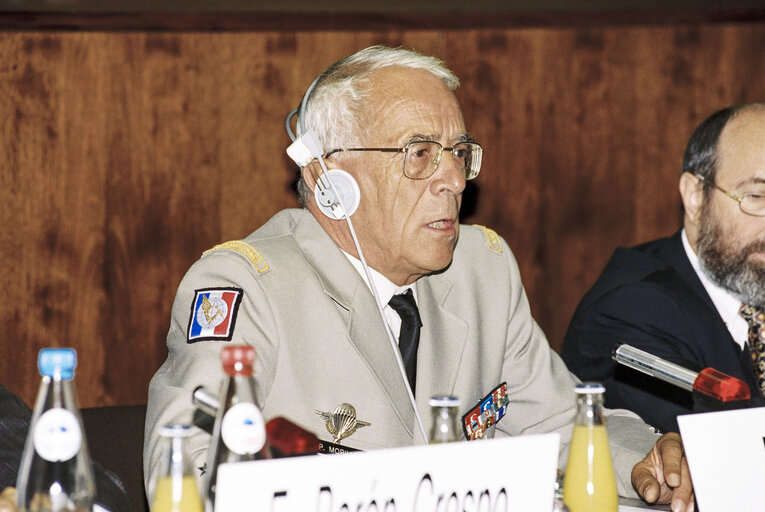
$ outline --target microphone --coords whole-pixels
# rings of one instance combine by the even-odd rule
[[[195,388],[192,394],[192,403],[200,410],[213,418],[217,415],[217,411],[220,405],[218,396],[213,393],[202,385]]]
[[[698,412],[719,410],[736,409],[748,407],[752,404],[749,386],[741,380],[709,367],[705,368],[698,373],[649,353],[626,344],[616,344],[613,350],[612,359],[616,362],[693,393],[694,403],[694,410]]]
[[[277,458],[301,455],[314,454],[320,450],[319,440],[315,435],[283,417],[276,417],[268,421],[265,426],[267,441],[273,456]],[[198,409],[214,418],[220,405],[218,397],[203,386],[199,386],[192,392],[192,402]]]

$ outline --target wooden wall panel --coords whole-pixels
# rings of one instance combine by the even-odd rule
[[[614,247],[633,244],[673,233],[682,223],[677,185],[685,143],[696,125],[715,110],[733,103],[765,100],[765,61],[758,56],[765,48],[765,26],[741,25],[532,29],[470,32],[449,38],[448,60],[463,78],[463,108],[478,139],[488,143],[484,169],[477,185],[480,190],[475,213],[467,220],[489,224],[504,236],[516,252],[533,312],[557,350],[577,302],[601,272]]]
[[[283,152],[289,141],[283,127],[285,114],[297,105],[306,86],[329,62],[370,44],[402,45],[442,57],[463,81],[458,93],[470,129],[487,150],[482,175],[467,192],[464,221],[491,226],[509,241],[518,258],[534,314],[557,349],[576,302],[594,280],[614,248],[674,232],[681,219],[676,187],[683,147],[693,127],[714,110],[730,103],[765,99],[765,23],[720,25],[520,28],[484,30],[437,30],[249,32],[0,32],[0,220],[0,297],[0,382],[32,403],[37,386],[36,355],[40,347],[53,345],[77,347],[82,362],[76,379],[82,405],[145,403],[148,380],[167,355],[164,343],[174,291],[185,270],[205,249],[224,240],[244,237],[280,209],[297,205],[292,188],[296,171]]]

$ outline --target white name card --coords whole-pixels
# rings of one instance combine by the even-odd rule
[[[228,464],[219,466],[216,499],[216,512],[256,511],[369,512],[450,512],[454,511],[477,512],[551,512],[558,456],[559,435],[549,434],[349,453],[338,455],[322,455]]]
[[[678,416],[678,421],[699,507],[703,512],[755,511],[759,512],[765,510],[765,407]]]

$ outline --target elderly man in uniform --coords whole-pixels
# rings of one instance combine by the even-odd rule
[[[313,131],[323,148],[323,161],[304,161],[299,193],[305,209],[282,211],[243,241],[225,243],[205,253],[184,278],[177,293],[167,342],[170,356],[151,381],[146,427],[145,474],[148,484],[159,462],[157,429],[166,422],[192,421],[191,391],[200,384],[217,389],[221,377],[219,354],[226,342],[254,345],[257,400],[266,418],[282,415],[328,440],[323,417],[341,404],[352,404],[359,419],[369,423],[342,442],[349,447],[366,450],[426,443],[417,412],[426,410],[432,394],[456,394],[465,405],[471,437],[559,432],[562,440],[561,465],[565,464],[575,411],[574,380],[531,316],[515,259],[505,241],[490,229],[458,224],[458,215],[466,180],[474,178],[480,169],[481,147],[469,136],[455,95],[458,79],[436,59],[401,49],[370,47],[330,66],[307,95],[298,122],[300,132]],[[649,501],[673,502],[674,510],[693,509],[692,491],[679,435],[660,437],[631,412],[609,411],[608,425],[620,494],[627,496],[637,493]],[[324,164],[342,186],[351,181],[333,169],[344,169],[358,184],[361,200],[351,218],[358,244],[346,220],[338,220],[324,203],[329,186],[324,181],[313,194]],[[504,404],[491,428],[469,413],[488,397]],[[197,465],[203,466],[209,435],[201,431],[190,440]],[[202,304],[211,299],[227,301],[225,320],[210,320]],[[389,333],[400,338],[401,358],[391,345]],[[352,210],[352,193],[341,200],[343,209]],[[397,314],[401,302],[409,304],[410,313]],[[372,289],[379,295],[380,313]]]
[[[765,352],[762,308],[765,304],[765,104],[749,104],[722,109],[704,120],[693,133],[686,148],[679,188],[684,208],[683,228],[671,237],[656,240],[631,249],[618,248],[601,276],[579,305],[565,337],[562,355],[569,368],[581,378],[602,380],[606,387],[605,403],[609,407],[624,407],[636,412],[647,422],[665,432],[677,431],[677,415],[691,413],[694,407],[692,394],[613,363],[611,353],[614,343],[623,342],[695,371],[711,367],[747,382],[754,396],[761,398],[765,392]]]

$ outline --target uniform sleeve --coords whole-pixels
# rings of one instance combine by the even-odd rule
[[[511,296],[503,371],[503,377],[508,383],[509,408],[512,412],[508,421],[497,423],[498,432],[511,435],[558,432],[561,440],[560,468],[565,470],[576,408],[574,388],[579,381],[567,368],[561,359],[550,347],[544,334],[531,315],[527,297],[521,283],[517,264],[509,249],[505,246],[510,274],[510,290]],[[638,497],[631,486],[631,472],[634,465],[645,457],[658,438],[651,428],[631,412],[624,410],[607,410],[607,427],[619,494],[626,497]]]
[[[641,283],[621,287],[606,295],[578,314],[565,339],[562,354],[572,371],[584,380],[599,380],[606,385],[606,404],[610,407],[627,408],[637,413],[648,423],[665,432],[678,431],[676,416],[692,412],[692,395],[686,391],[615,363],[610,356],[615,343],[625,343],[690,369],[697,370],[696,356],[691,353],[688,342],[695,336],[685,328],[692,321],[687,318],[687,313],[672,297],[656,286]]]
[[[189,441],[189,450],[199,477],[206,460],[213,420],[193,407],[191,394],[199,385],[218,395],[223,377],[219,353],[223,346],[230,344],[249,344],[255,348],[256,398],[261,406],[270,389],[278,346],[271,333],[277,332],[267,297],[263,292],[259,282],[260,276],[256,268],[244,257],[231,251],[220,250],[209,253],[193,265],[181,282],[172,308],[171,323],[167,337],[168,358],[152,379],[149,387],[144,446],[144,476],[147,493],[151,495],[151,483],[159,466],[162,448],[158,431],[165,425],[179,423],[194,425],[194,433]],[[231,314],[230,336],[220,335],[198,336],[189,340],[189,328],[193,314],[203,314],[194,310],[191,304],[197,305],[199,291],[218,291],[241,292],[241,300]]]

